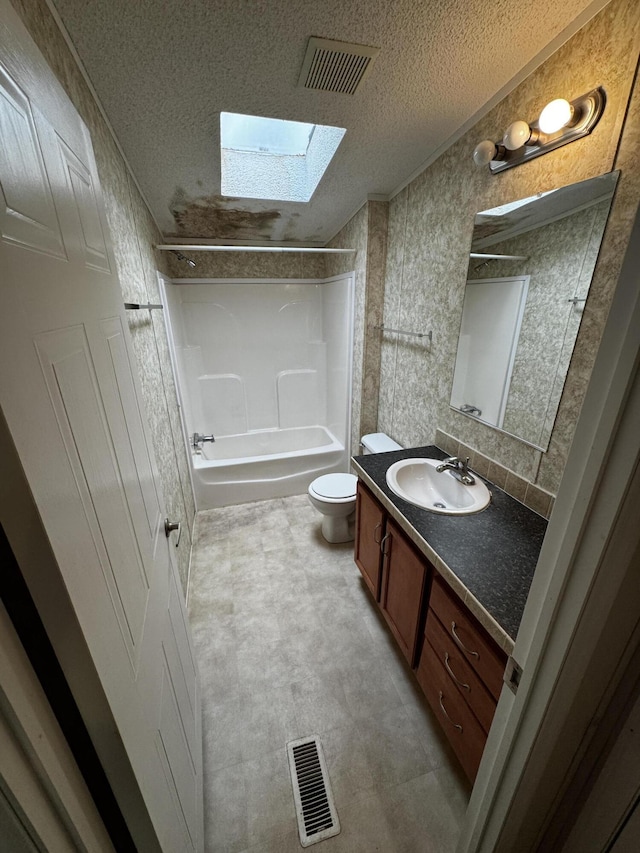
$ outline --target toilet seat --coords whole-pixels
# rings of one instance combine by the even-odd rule
[[[314,480],[309,487],[309,491],[313,493],[319,500],[331,503],[341,503],[353,501],[355,499],[357,486],[357,478],[354,474],[340,473],[334,473],[321,476]]]

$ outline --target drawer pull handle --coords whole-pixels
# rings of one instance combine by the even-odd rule
[[[449,665],[450,657],[448,653],[445,653],[444,663],[445,667],[450,675],[457,685],[468,691],[470,690],[469,684],[461,682],[456,676],[453,672]]]
[[[463,729],[462,725],[454,723],[449,715],[446,710],[443,703],[443,692],[439,690],[439,703],[442,711],[447,719],[453,726],[453,727],[457,729],[462,733]]]
[[[379,545],[381,544],[381,540],[377,538],[376,537],[376,532],[380,529],[382,528],[382,524],[380,521],[375,527],[374,529],[373,536],[375,543]]]
[[[460,639],[455,630],[456,626],[455,621],[451,621],[451,632],[454,639],[457,644],[465,653],[474,657],[479,658],[478,652],[467,649]]]

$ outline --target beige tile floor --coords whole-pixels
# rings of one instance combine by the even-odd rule
[[[321,853],[453,853],[467,805],[470,790],[411,673],[362,581],[353,560],[353,544],[330,545],[321,537],[319,517],[304,495],[199,513],[195,527],[189,607],[203,690],[205,825],[206,853],[287,853],[300,850],[286,751],[286,741],[310,735],[321,736],[342,833],[313,847]]]

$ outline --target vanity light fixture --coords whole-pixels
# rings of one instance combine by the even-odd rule
[[[554,99],[545,106],[537,120],[531,123],[518,119],[508,126],[501,141],[484,140],[477,145],[473,153],[474,162],[479,166],[489,165],[490,171],[496,173],[520,164],[585,136],[591,132],[599,120],[605,108],[606,98],[604,90],[599,87],[584,95],[571,101],[560,98]]]

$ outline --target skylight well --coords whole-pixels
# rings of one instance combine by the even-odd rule
[[[550,191],[541,192],[533,196],[507,203],[489,210],[483,211],[481,215],[484,216],[502,216],[545,196],[556,191],[554,190],[548,190]]]
[[[224,195],[248,198],[305,202],[309,201],[347,130],[342,128],[221,112],[221,155],[222,171],[221,190]]]

